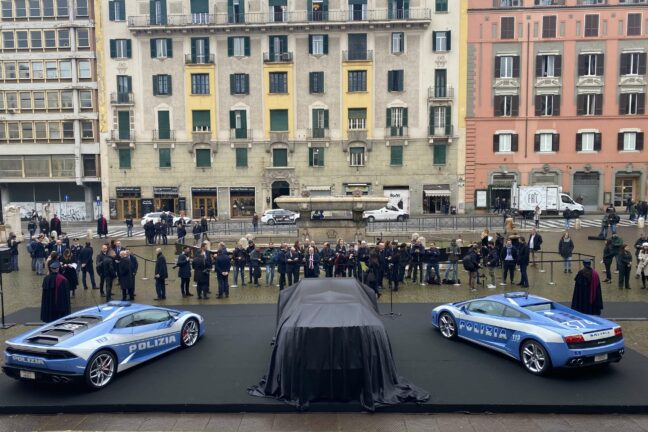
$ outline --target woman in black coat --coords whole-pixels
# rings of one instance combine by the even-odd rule
[[[131,262],[126,251],[122,250],[120,253],[118,269],[118,277],[120,285],[122,292],[122,301],[127,301],[129,297],[133,292],[133,274],[132,269]]]
[[[390,266],[390,285],[393,291],[398,291],[399,287],[398,286],[400,279],[400,266],[402,255],[401,257],[401,252],[400,248],[394,248],[389,266]]]

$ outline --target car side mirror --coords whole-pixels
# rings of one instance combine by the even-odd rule
[[[462,305],[460,308],[460,310],[462,313],[469,314],[469,313],[468,309],[466,305]]]

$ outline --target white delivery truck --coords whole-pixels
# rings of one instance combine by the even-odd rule
[[[562,187],[554,185],[518,186],[514,183],[512,190],[511,208],[518,211],[519,214],[526,217],[532,216],[537,205],[541,210],[543,214],[562,214],[565,209],[570,209],[575,217],[579,216],[584,214],[584,207],[580,204],[574,201],[571,196],[562,192]]]

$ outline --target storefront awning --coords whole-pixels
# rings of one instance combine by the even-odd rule
[[[217,188],[215,187],[192,187],[191,190],[193,195],[206,195],[213,196],[217,195]]]
[[[153,187],[153,191],[154,195],[176,195],[176,197],[179,193],[179,188],[177,187]]]
[[[450,196],[451,194],[450,190],[424,190],[424,194],[426,197],[445,196]]]

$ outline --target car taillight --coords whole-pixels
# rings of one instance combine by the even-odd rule
[[[622,327],[618,327],[614,329],[614,335],[617,336],[622,336]]]
[[[572,344],[584,342],[584,337],[581,335],[569,335],[571,336],[566,336],[564,337],[564,341],[568,344]]]

